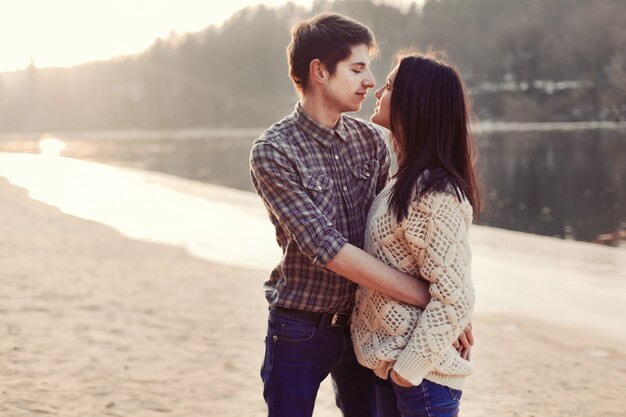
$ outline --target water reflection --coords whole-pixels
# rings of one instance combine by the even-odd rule
[[[66,144],[64,142],[57,139],[53,137],[45,137],[40,140],[38,146],[40,151],[42,155],[47,156],[60,156],[62,151],[66,148]]]
[[[603,129],[548,130],[536,129],[529,131],[514,125],[515,131],[505,131],[502,124],[496,128],[486,129],[479,136],[480,159],[479,170],[485,185],[486,210],[480,224],[515,230],[565,238],[589,241],[602,233],[609,233],[621,227],[626,220],[626,128],[622,126]],[[56,135],[66,146],[61,152],[65,156],[162,172],[199,181],[217,184],[252,192],[248,171],[248,157],[251,143],[260,132],[251,130],[226,132],[151,132],[145,135],[140,132],[115,133],[108,137],[105,131],[94,135]],[[38,152],[39,137],[0,137],[0,150],[15,152]]]
[[[543,132],[493,133],[480,140],[481,161],[479,166],[487,187],[487,209],[482,223],[510,229],[581,240],[591,240],[598,234],[618,229],[626,219],[624,205],[626,188],[624,181],[626,174],[626,144],[623,139],[625,131],[617,132],[600,130],[581,132]]]

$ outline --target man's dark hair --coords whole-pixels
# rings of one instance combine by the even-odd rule
[[[353,46],[364,44],[368,46],[370,53],[373,54],[377,52],[377,45],[372,31],[364,25],[348,17],[334,13],[321,13],[307,20],[296,23],[291,30],[291,41],[287,49],[287,54],[290,76],[299,92],[305,92],[309,79],[309,65],[315,59],[319,59],[332,76],[336,69],[337,63],[349,57]]]

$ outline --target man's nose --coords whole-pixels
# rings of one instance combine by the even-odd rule
[[[368,74],[365,78],[363,82],[363,85],[367,88],[372,88],[375,86],[375,82],[373,74],[369,71],[368,70]]]

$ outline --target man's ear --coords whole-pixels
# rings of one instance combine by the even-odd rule
[[[324,83],[329,79],[329,74],[324,65],[319,59],[315,59],[310,62],[309,67],[309,78],[312,82],[317,83]]]

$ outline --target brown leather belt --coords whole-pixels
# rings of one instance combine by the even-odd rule
[[[334,313],[314,312],[302,310],[279,307],[272,307],[271,310],[274,310],[277,314],[289,317],[319,326],[344,327],[348,326],[350,322],[350,314],[346,313]]]

